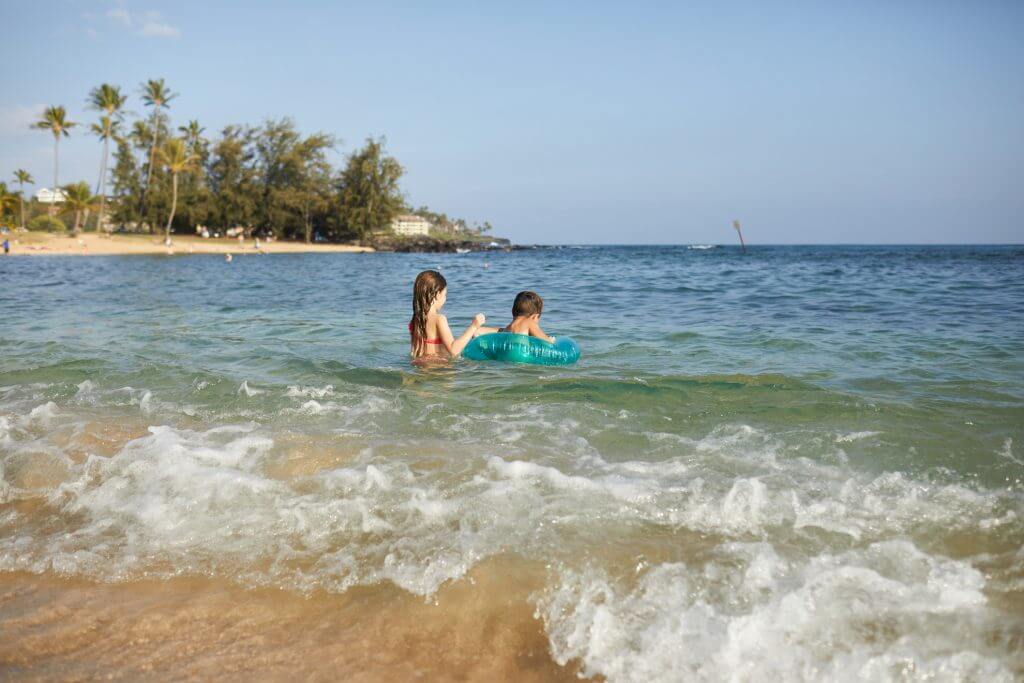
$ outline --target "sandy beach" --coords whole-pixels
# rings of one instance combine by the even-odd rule
[[[195,236],[174,235],[172,247],[164,246],[162,235],[136,234],[122,234],[110,235],[95,233],[83,233],[76,237],[54,235],[49,233],[29,232],[5,236],[11,243],[11,255],[126,255],[199,254],[294,253],[372,252],[373,248],[339,244],[306,244],[301,242],[261,241],[259,251],[255,247],[252,239],[239,243],[238,239],[216,238],[205,239]]]
[[[338,680],[465,680],[576,681],[576,666],[559,667],[550,657],[542,625],[532,614],[527,595],[542,586],[543,569],[505,558],[475,567],[468,580],[444,587],[430,602],[389,585],[359,587],[340,595],[323,591],[306,596],[268,588],[244,588],[219,579],[187,578],[114,584],[20,572],[0,574],[0,679],[8,675],[21,680],[89,680],[105,677],[116,680],[160,679],[241,681]]]

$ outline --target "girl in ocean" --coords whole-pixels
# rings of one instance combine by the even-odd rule
[[[445,279],[438,271],[428,270],[420,273],[415,280],[413,294],[413,314],[409,324],[409,330],[411,338],[411,354],[415,361],[426,362],[458,356],[469,341],[479,333],[480,327],[485,323],[485,315],[478,313],[464,333],[457,338],[452,334],[446,317],[439,312],[446,302],[447,292],[447,284]]]

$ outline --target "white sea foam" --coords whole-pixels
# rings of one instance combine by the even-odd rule
[[[553,583],[538,599],[538,615],[544,620],[557,662],[580,661],[584,676],[602,675],[613,681],[746,680],[1012,680],[1013,675],[986,637],[998,630],[998,619],[990,613],[983,591],[984,577],[967,563],[928,556],[907,541],[887,541],[837,555],[823,554],[808,561],[783,560],[767,543],[724,545],[712,560],[702,566],[668,562],[649,569],[631,588],[596,569],[564,570],[553,576]]]
[[[333,385],[327,385],[323,387],[307,387],[292,385],[287,387],[286,396],[296,398],[306,398],[321,399],[334,395],[334,389]]]
[[[301,412],[314,415],[318,415],[328,411],[336,406],[330,403],[325,405],[314,399],[310,399],[301,405],[298,410]]]
[[[87,379],[77,385],[76,398],[83,398],[88,396],[95,391],[95,385],[92,381]]]
[[[243,380],[237,392],[240,395],[244,394],[246,396],[250,398],[256,396],[266,393],[266,390],[249,387],[247,380]]]
[[[954,644],[925,622],[982,635],[994,620],[983,591],[1009,589],[1016,575],[987,578],[967,560],[951,560],[924,549],[919,540],[956,529],[974,535],[1020,533],[1020,498],[961,485],[927,483],[897,472],[873,475],[793,456],[779,438],[745,425],[722,426],[698,439],[663,433],[647,436],[655,459],[609,461],[582,435],[575,419],[553,420],[540,408],[516,408],[498,419],[502,428],[437,408],[422,419],[445,421],[462,440],[431,444],[364,437],[402,406],[383,391],[332,400],[295,396],[298,410],[335,415],[339,430],[371,443],[336,466],[291,478],[267,474],[289,457],[269,429],[250,423],[195,430],[158,425],[108,458],[93,456],[80,464],[56,461],[41,490],[14,490],[12,475],[38,465],[45,439],[18,430],[44,415],[63,420],[55,406],[0,423],[0,437],[9,439],[0,456],[0,499],[41,494],[49,510],[68,519],[67,528],[23,519],[0,530],[0,570],[54,571],[113,581],[148,575],[214,574],[251,584],[340,591],[354,585],[390,581],[415,594],[429,595],[491,555],[510,552],[554,567],[550,586],[537,600],[557,657],[582,661],[586,671],[616,680],[665,679],[680,671],[698,679],[759,679],[763,676],[790,679],[862,675],[898,677],[902,671],[1001,676],[1012,658],[981,637]],[[648,564],[641,558],[626,558],[641,568],[635,585],[592,561],[592,543],[626,554],[637,547],[639,529],[673,543],[694,536],[715,540],[710,556],[687,563]],[[539,432],[554,447],[532,448]],[[484,448],[475,439],[479,432],[492,435]],[[834,647],[843,638],[852,639],[848,649]],[[420,456],[443,464],[420,465]]]
[[[881,432],[873,431],[858,431],[836,435],[835,440],[836,443],[849,443],[879,435]]]
[[[1004,440],[1003,446],[997,453],[999,457],[1017,466],[1024,467],[1024,462],[1014,456],[1012,446],[1013,446],[1013,442],[1012,438],[1008,437]]]
[[[57,416],[59,410],[57,406],[53,401],[49,401],[32,409],[28,415],[26,423],[45,426],[51,423],[53,419]]]

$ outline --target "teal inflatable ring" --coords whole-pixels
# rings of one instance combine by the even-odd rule
[[[481,361],[486,360],[543,365],[567,365],[575,363],[580,358],[580,349],[575,341],[567,337],[557,337],[554,343],[525,335],[503,332],[480,335],[472,340],[465,348],[462,355],[468,359]]]

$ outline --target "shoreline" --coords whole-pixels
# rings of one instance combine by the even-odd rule
[[[303,242],[280,241],[262,242],[258,251],[250,238],[240,245],[237,239],[223,238],[202,238],[190,235],[174,235],[172,247],[165,247],[161,235],[141,234],[128,234],[82,233],[76,237],[55,235],[48,233],[29,232],[6,235],[11,244],[10,256],[99,256],[122,255],[193,255],[198,254],[227,255],[290,253],[364,253],[376,251],[370,247],[340,244],[307,244]]]

